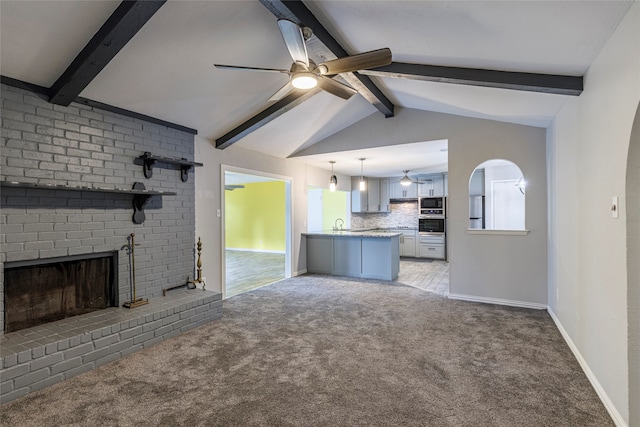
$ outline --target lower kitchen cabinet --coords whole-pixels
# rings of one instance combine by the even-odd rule
[[[365,277],[386,280],[394,280],[399,275],[399,265],[398,238],[397,236],[389,240],[373,238],[362,239],[362,276]]]
[[[421,235],[419,238],[419,258],[446,259],[445,246],[445,238],[443,234],[442,236],[436,235]]]
[[[388,280],[393,280],[397,278],[399,273],[399,235],[394,233],[383,234],[377,233],[370,235],[366,233],[328,234],[320,233],[305,233],[306,239],[307,263],[307,272],[354,277]]]
[[[408,257],[416,257],[416,239],[415,235],[410,236],[404,235],[400,238],[402,239],[401,248],[401,256]]]
[[[352,239],[347,238],[343,239],[334,239],[333,251],[334,253],[334,261],[333,274],[347,276],[358,276],[361,272],[362,246],[361,239]]]
[[[393,232],[401,233],[400,240],[400,257],[416,257],[416,230],[396,229],[392,229]]]
[[[334,240],[332,237],[318,236],[314,236],[314,239],[306,238],[307,253],[311,253],[315,256],[307,256],[307,271],[323,274],[332,274],[333,270],[333,244]]]

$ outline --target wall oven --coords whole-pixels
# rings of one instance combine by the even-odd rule
[[[419,215],[422,217],[445,217],[445,197],[423,197],[419,199]]]
[[[438,218],[430,217],[426,217],[420,216],[418,219],[419,226],[418,228],[419,234],[445,234],[445,217]]]

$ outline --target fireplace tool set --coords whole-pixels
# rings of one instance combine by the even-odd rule
[[[140,244],[135,244],[134,238],[136,234],[132,233],[127,237],[127,245],[122,246],[121,250],[126,250],[129,258],[130,284],[130,292],[132,297],[131,301],[124,302],[122,307],[128,308],[132,308],[144,305],[149,303],[147,299],[140,298],[136,298],[135,268],[135,260],[134,247]]]
[[[188,289],[195,289],[198,284],[202,284],[202,290],[205,290],[206,283],[205,282],[205,278],[202,277],[202,266],[201,257],[202,243],[200,237],[199,238],[196,246],[197,250],[197,260],[196,267],[197,265],[196,278],[192,280],[187,279],[186,283],[179,285],[163,289],[163,296],[165,296],[168,291],[176,289],[185,287]]]

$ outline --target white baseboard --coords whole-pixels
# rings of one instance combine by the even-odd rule
[[[591,369],[570,337],[553,311],[548,307],[548,312],[555,323],[558,329],[571,350],[594,389],[617,427],[628,427],[622,416],[618,411],[599,382],[596,376]]]
[[[448,298],[450,299],[484,303],[509,306],[522,308],[526,308],[542,310],[547,309],[547,305],[543,304],[519,301],[515,300],[510,300],[495,298],[487,297],[483,297],[461,294],[449,293]]]

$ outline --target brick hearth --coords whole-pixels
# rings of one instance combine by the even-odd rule
[[[45,387],[67,379],[155,344],[223,316],[221,294],[196,289],[172,291],[166,297],[150,298],[149,304],[131,309],[113,307],[93,313],[77,316],[7,334],[0,338],[1,367],[0,372],[0,403],[4,403]]]

